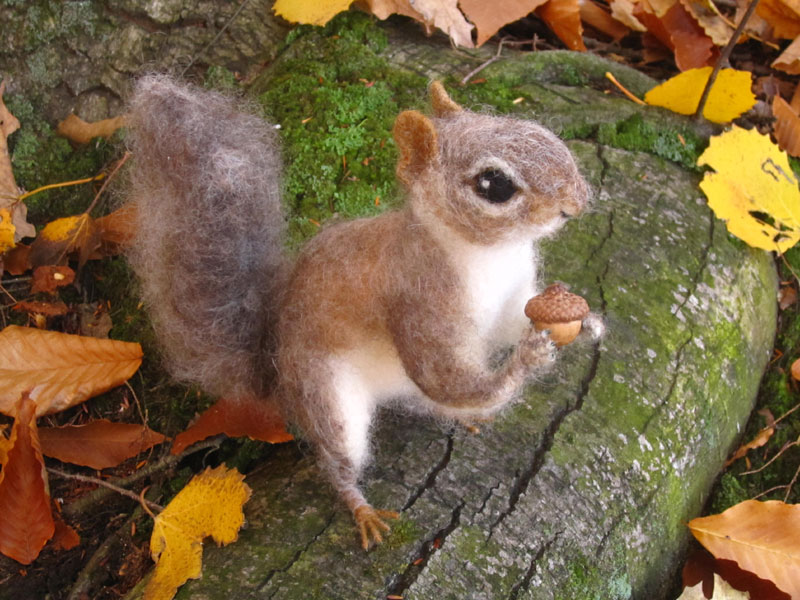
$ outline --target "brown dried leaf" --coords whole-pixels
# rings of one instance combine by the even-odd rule
[[[5,270],[12,275],[21,275],[31,269],[30,258],[30,246],[23,244],[17,244],[14,248],[7,253],[3,258]]]
[[[710,37],[706,35],[698,24],[680,3],[675,3],[662,17],[658,17],[643,1],[634,14],[647,28],[648,32],[673,51],[676,64],[681,71],[705,66],[711,64],[718,53]]]
[[[54,265],[63,263],[68,255],[74,252],[78,253],[78,263],[81,267],[93,252],[99,248],[101,242],[98,228],[95,221],[86,213],[80,215],[58,219],[46,225],[31,246],[30,260],[34,266]]]
[[[796,359],[792,364],[790,370],[792,376],[796,381],[800,381],[800,359]]]
[[[761,0],[756,8],[756,13],[768,23],[772,26],[774,37],[782,39],[794,39],[800,35],[800,0]]]
[[[580,18],[586,24],[609,36],[615,41],[619,40],[629,33],[630,29],[616,19],[598,4],[592,0],[581,0],[580,5]]]
[[[223,433],[230,437],[244,437],[272,443],[280,443],[294,439],[286,430],[284,422],[269,402],[258,399],[233,399],[222,398],[199,416],[187,430],[176,436],[171,449],[171,454],[178,454],[191,445],[206,438]]]
[[[86,303],[78,306],[79,329],[80,335],[94,337],[103,339],[107,339],[113,326],[112,320],[105,304],[99,303]]]
[[[472,40],[472,33],[473,25],[468,22],[458,8],[458,0],[415,0],[413,7],[422,15],[425,23],[434,26],[449,35],[454,44],[464,47],[474,47]]]
[[[56,515],[54,520],[55,528],[54,534],[50,543],[50,547],[56,550],[68,550],[73,548],[80,544],[80,537],[74,528],[69,525]]]
[[[718,46],[725,46],[729,41],[733,33],[733,28],[723,19],[715,5],[711,2],[707,0],[681,0],[682,5],[693,17],[701,27],[707,36],[710,37],[714,44]]]
[[[23,311],[29,314],[39,314],[47,316],[61,316],[68,313],[69,309],[65,303],[59,301],[54,303],[33,301],[24,301],[16,303],[12,308],[17,311]]]
[[[581,21],[579,0],[547,0],[549,1],[537,10],[537,14],[569,49],[580,51],[586,51],[583,39],[583,29]]]
[[[477,28],[477,45],[479,46],[483,44],[505,25],[520,19],[531,13],[548,0],[507,0],[503,6],[503,10],[498,10],[495,4],[481,0],[460,0],[459,5],[464,14]]]
[[[769,425],[760,431],[753,440],[739,447],[733,455],[726,461],[725,466],[726,468],[739,459],[745,456],[749,450],[758,448],[764,446],[769,440],[775,432],[775,428]]]
[[[797,37],[775,60],[771,65],[774,68],[779,69],[787,73],[795,75],[800,74],[800,37]]]
[[[630,29],[641,32],[647,31],[647,28],[633,15],[637,8],[637,4],[635,0],[610,0],[611,14],[613,18],[629,27]]]
[[[781,310],[784,310],[795,303],[796,303],[797,299],[797,288],[793,285],[785,285],[781,287],[779,295],[779,306]]]
[[[142,352],[139,344],[85,337],[16,326],[8,326],[0,332],[0,412],[13,416],[17,399],[26,390],[30,390],[31,398],[37,403],[36,416],[63,410],[123,383],[137,370],[141,362]]]
[[[69,266],[51,266],[47,266],[37,267],[33,273],[33,279],[31,289],[31,293],[37,293],[41,292],[54,293],[58,288],[72,284],[75,278],[75,273]]]
[[[384,20],[393,14],[398,14],[410,17],[421,22],[425,20],[422,14],[413,8],[408,0],[366,0],[369,11],[379,19]]]
[[[19,128],[20,124],[18,120],[8,109],[5,105],[2,98],[5,91],[5,81],[0,82],[0,208],[6,208],[11,206],[11,202],[19,193],[13,174],[10,157],[7,144],[7,137]]]
[[[780,148],[784,150],[789,154],[793,156],[800,156],[800,117],[782,97],[776,95],[773,99],[772,108],[776,120],[773,133]]]
[[[58,124],[56,132],[59,135],[77,144],[86,144],[94,138],[99,137],[109,138],[120,128],[125,125],[125,117],[121,116],[90,123],[85,121],[74,114],[70,114],[63,121]]]
[[[16,416],[10,439],[10,447],[0,473],[0,552],[23,564],[30,564],[38,555],[41,549],[54,533],[54,523],[52,517],[43,458],[41,453],[36,426],[36,403],[26,394],[21,394],[15,405]]]
[[[716,558],[732,560],[741,568],[776,584],[779,589],[795,598],[800,597],[800,552],[800,505],[790,505],[777,501],[760,502],[755,500],[749,500],[734,506],[720,514],[694,519],[688,525],[693,534]]]
[[[90,422],[84,425],[42,428],[38,431],[43,454],[61,461],[97,469],[114,467],[126,460],[166,440],[165,436],[143,425],[122,423],[116,423],[103,419]]]
[[[108,215],[96,219],[95,223],[100,233],[101,242],[100,255],[104,257],[118,254],[133,241],[136,232],[137,206],[131,201]]]

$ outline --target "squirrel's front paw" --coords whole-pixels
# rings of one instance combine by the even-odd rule
[[[551,365],[556,360],[556,345],[550,338],[548,330],[538,331],[532,328],[529,332],[522,340],[518,348],[519,357],[523,365],[530,368],[535,367],[542,367]]]
[[[399,513],[392,511],[376,509],[367,504],[362,504],[353,511],[354,518],[359,529],[363,549],[366,550],[374,543],[380,543],[383,541],[382,532],[389,532],[390,528],[384,519],[398,519]]]

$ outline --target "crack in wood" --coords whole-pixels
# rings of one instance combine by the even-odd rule
[[[537,565],[544,555],[557,540],[561,536],[562,532],[558,532],[552,538],[539,548],[536,554],[532,557],[527,570],[523,577],[516,583],[512,587],[508,596],[508,600],[517,600],[521,592],[527,591],[535,573]]]
[[[440,472],[446,468],[450,461],[452,454],[454,444],[452,431],[447,435],[447,442],[445,452],[441,459],[429,472],[422,485],[415,490],[400,510],[400,512],[404,512],[413,506],[414,504],[426,491],[434,486],[436,479]]]

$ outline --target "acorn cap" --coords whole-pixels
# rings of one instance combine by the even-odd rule
[[[574,321],[582,321],[590,312],[588,304],[583,298],[575,294],[570,293],[563,284],[556,283],[549,286],[540,294],[530,299],[525,308],[525,313],[533,322],[556,323],[562,323]]]

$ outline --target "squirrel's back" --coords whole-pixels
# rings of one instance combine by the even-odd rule
[[[142,284],[142,291],[171,372],[179,380],[196,383],[214,395],[263,394],[271,378],[271,356],[275,348],[275,321],[287,270],[283,246],[285,225],[280,196],[280,157],[274,129],[230,97],[188,85],[178,84],[165,76],[148,76],[138,80],[130,106],[130,143],[133,154],[130,197],[138,206],[138,232],[130,258]]]

